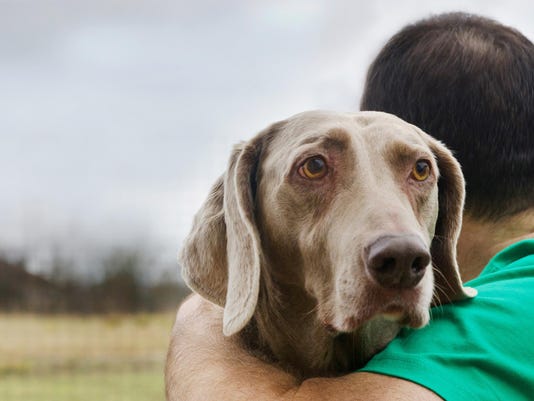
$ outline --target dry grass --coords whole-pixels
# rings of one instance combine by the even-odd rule
[[[158,400],[163,400],[163,365],[171,327],[174,317],[172,313],[156,314],[99,316],[49,316],[27,315],[0,315],[0,399],[8,401],[37,399],[41,401],[56,400]]]

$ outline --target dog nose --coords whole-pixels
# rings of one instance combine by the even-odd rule
[[[367,268],[372,277],[383,287],[402,289],[411,288],[417,285],[424,275],[426,267],[430,262],[431,257],[427,248],[421,239],[414,235],[397,235],[393,236],[385,236],[381,237],[370,245],[367,249]]]

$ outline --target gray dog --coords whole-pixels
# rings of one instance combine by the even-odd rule
[[[458,163],[444,146],[417,128],[391,115],[377,112],[343,113],[314,111],[303,113],[272,125],[247,142],[235,147],[225,175],[218,180],[198,214],[180,255],[184,278],[189,286],[207,300],[224,307],[223,328],[226,336],[239,333],[251,350],[259,351],[266,359],[283,364],[301,377],[338,374],[361,365],[390,341],[402,326],[418,328],[428,323],[431,301],[437,304],[472,296],[474,292],[462,286],[456,261],[456,243],[460,228],[464,196],[464,180]]]

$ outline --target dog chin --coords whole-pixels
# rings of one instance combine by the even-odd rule
[[[341,317],[335,320],[330,324],[325,325],[328,331],[332,333],[349,333],[357,331],[370,321],[376,319],[384,320],[388,322],[395,323],[402,327],[407,327],[417,329],[425,326],[429,321],[430,316],[428,308],[414,307],[407,308],[397,305],[389,305],[382,309],[366,315],[355,315],[347,317]]]
[[[401,327],[419,328],[424,327],[429,321],[429,312],[427,308],[414,308],[410,310],[406,310],[399,306],[390,306],[382,312],[378,314],[378,317],[388,321],[392,321],[398,323]]]

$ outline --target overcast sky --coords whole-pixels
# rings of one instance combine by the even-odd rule
[[[232,144],[250,137],[271,122],[308,109],[356,110],[367,66],[387,39],[405,24],[439,12],[460,10],[486,15],[519,29],[533,41],[534,37],[534,3],[527,1],[309,1],[262,1],[56,0],[0,0],[0,253],[27,256],[33,271],[47,270],[52,256],[57,253],[90,271],[94,254],[116,247],[142,247],[156,256],[150,268],[155,272],[174,267],[177,250],[212,182],[223,172]]]

